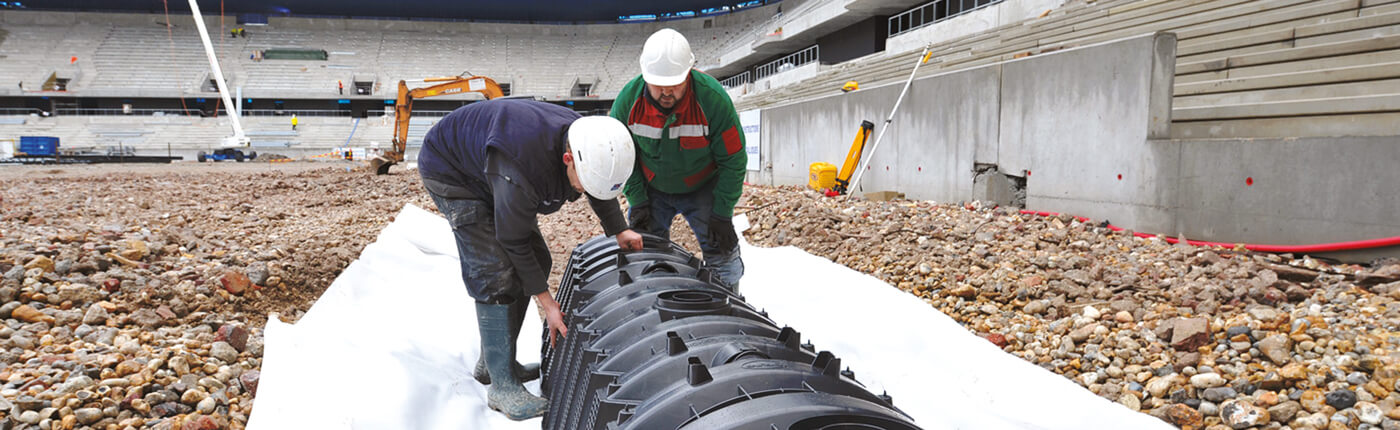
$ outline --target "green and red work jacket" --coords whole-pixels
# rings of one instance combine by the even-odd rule
[[[712,212],[721,216],[732,217],[734,208],[741,194],[746,171],[747,155],[737,113],[728,95],[715,78],[693,69],[689,78],[688,91],[668,116],[645,99],[646,85],[641,76],[636,77],[622,89],[611,109],[610,115],[628,125],[637,149],[637,164],[624,189],[629,205],[636,206],[648,201],[648,187],[670,194],[682,194],[695,191],[715,178]]]

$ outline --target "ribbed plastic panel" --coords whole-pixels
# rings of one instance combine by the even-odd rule
[[[551,350],[546,339],[543,355],[543,390],[551,405],[543,423],[543,429],[745,429],[766,430],[799,429],[917,429],[911,418],[894,407],[888,396],[869,393],[830,352],[816,352],[811,344],[803,344],[796,329],[779,326],[712,278],[699,259],[666,240],[647,235],[644,250],[622,253],[612,238],[597,237],[576,248],[566,268],[557,297],[565,314],[570,333]]]

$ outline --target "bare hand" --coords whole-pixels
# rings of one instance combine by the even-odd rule
[[[555,344],[555,339],[556,332],[561,339],[566,336],[568,330],[564,322],[564,315],[561,310],[560,304],[546,291],[535,296],[537,302],[545,312],[546,322],[550,332],[550,347],[553,348]]]
[[[616,239],[620,248],[625,251],[634,251],[641,250],[643,246],[643,240],[640,234],[630,229],[627,229],[617,234]]]

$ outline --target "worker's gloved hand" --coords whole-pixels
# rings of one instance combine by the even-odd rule
[[[629,229],[639,232],[650,232],[652,223],[652,209],[649,203],[643,203],[631,208],[630,212]]]
[[[728,251],[736,248],[738,244],[738,239],[732,222],[732,218],[714,214],[712,214],[709,221],[709,240],[712,245],[723,251]]]

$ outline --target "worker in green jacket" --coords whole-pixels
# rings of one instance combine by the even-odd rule
[[[628,125],[636,147],[636,166],[623,191],[629,203],[630,226],[633,230],[668,237],[674,215],[681,214],[695,233],[707,265],[732,289],[736,290],[744,269],[732,220],[735,205],[740,197],[746,172],[747,156],[737,113],[728,95],[716,79],[692,68],[694,58],[689,43],[679,32],[669,28],[656,31],[645,43],[640,60],[642,73],[623,88],[613,104],[610,115]]]

